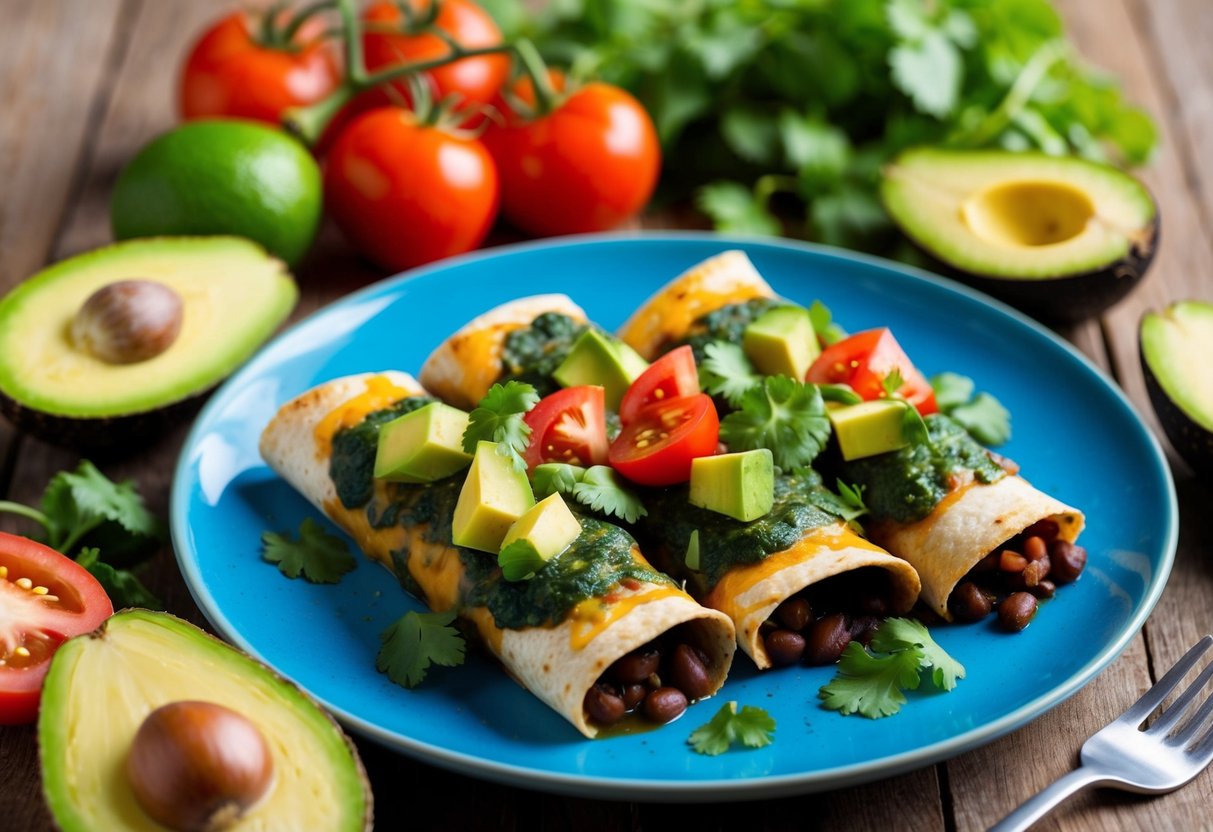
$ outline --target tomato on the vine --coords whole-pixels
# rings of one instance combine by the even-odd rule
[[[530,441],[523,456],[530,470],[541,463],[550,462],[568,463],[585,467],[606,464],[608,457],[608,443],[605,416],[605,396],[603,387],[588,385],[570,387],[556,392],[544,398],[524,415],[524,421],[531,429]]]
[[[363,51],[367,69],[373,72],[397,65],[439,58],[450,53],[450,48],[440,36],[424,31],[413,32],[396,2],[379,0],[364,11]],[[426,72],[432,81],[436,100],[456,92],[468,103],[488,104],[505,81],[510,67],[510,58],[504,53],[468,57]],[[502,35],[492,17],[471,0],[441,0],[433,25],[442,30],[466,50],[501,45]],[[423,18],[436,0],[409,0],[409,8]],[[408,95],[407,84],[402,80],[392,83],[401,94]]]
[[[333,52],[327,42],[317,38],[315,28],[304,25],[289,44],[280,45],[262,42],[260,20],[246,12],[235,12],[220,20],[203,34],[193,47],[185,63],[179,87],[180,112],[184,119],[211,117],[247,118],[278,124],[285,109],[315,103],[333,92],[340,83],[341,74]]]
[[[879,328],[858,333],[827,347],[810,367],[806,375],[806,381],[821,384],[847,384],[864,400],[874,400],[885,396],[885,380],[895,369],[900,375],[903,382],[896,392],[916,407],[923,416],[938,411],[932,386],[915,367],[888,328]]]
[[[660,147],[653,121],[640,103],[626,91],[603,82],[592,82],[566,93],[552,111],[529,119],[506,109],[506,124],[490,126],[482,139],[498,165],[502,186],[502,214],[518,228],[541,236],[600,231],[613,228],[640,212],[647,203],[657,182],[661,158]],[[514,97],[529,106],[536,102],[530,78],[522,78],[510,89]],[[559,90],[563,85],[560,75],[553,73],[554,86]]]
[[[636,378],[623,395],[619,409],[620,421],[625,425],[635,420],[641,409],[648,405],[669,399],[694,395],[700,392],[698,374],[692,349],[689,345],[684,345],[669,352],[654,362]]]
[[[369,111],[355,119],[338,137],[327,156],[324,177],[325,203],[337,224],[362,253],[385,268],[401,270],[473,249],[482,241],[495,219],[498,201],[498,177],[491,157],[477,140],[440,127],[423,124],[412,112],[392,106]]]
[[[36,716],[43,682],[53,653],[69,637],[94,630],[113,613],[112,605],[100,583],[84,568],[71,559],[46,546],[23,537],[0,532],[0,702],[0,724],[23,724],[33,721]]]
[[[609,463],[624,477],[642,485],[663,486],[684,482],[690,478],[691,463],[694,458],[712,455],[716,452],[719,439],[719,419],[711,396],[701,393],[654,403],[641,409],[610,446]]]

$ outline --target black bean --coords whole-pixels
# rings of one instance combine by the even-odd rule
[[[860,641],[866,646],[870,641],[883,619],[879,616],[873,615],[848,616],[847,623],[852,639]]]
[[[996,571],[999,567],[1000,561],[1000,553],[996,551],[988,554],[980,561],[972,567],[971,572],[976,573]]]
[[[1016,632],[1021,631],[1029,624],[1037,609],[1037,599],[1028,592],[1015,592],[1005,598],[999,606],[998,617],[1000,625],[1006,630]]]
[[[1047,545],[1042,537],[1033,534],[1025,539],[1023,545],[1023,555],[1030,561],[1037,561],[1047,556]]]
[[[983,619],[991,612],[992,606],[990,598],[971,581],[965,581],[954,589],[949,599],[948,606],[955,619],[962,622],[971,622]]]
[[[626,709],[629,711],[633,710],[642,703],[645,697],[648,693],[648,689],[643,683],[632,683],[624,686],[622,694],[622,698]]]
[[[659,651],[651,644],[637,649],[621,657],[615,661],[610,670],[610,676],[622,684],[629,684],[641,682],[658,670],[661,656]]]
[[[784,601],[775,610],[774,617],[785,629],[797,632],[802,631],[812,619],[812,607],[807,600],[799,596],[795,596]]]
[[[805,652],[805,638],[799,633],[784,629],[775,629],[766,634],[764,638],[764,645],[769,658],[775,666],[784,666],[793,664],[799,661]]]
[[[1059,532],[1059,525],[1056,521],[1046,518],[1035,522],[1022,533],[1026,536],[1039,536],[1047,543],[1055,539]]]
[[[830,664],[838,660],[846,646],[853,639],[845,616],[840,613],[833,613],[819,619],[812,624],[806,633],[806,642],[805,659],[809,664],[816,665]]]
[[[644,714],[649,720],[661,724],[668,723],[682,714],[688,706],[688,700],[681,690],[673,687],[663,687],[651,692],[644,701],[643,708]]]
[[[697,699],[710,695],[712,691],[712,683],[704,661],[691,646],[681,643],[675,649],[667,672],[668,682],[683,692],[688,699]]]
[[[862,613],[873,616],[883,616],[887,614],[888,610],[888,603],[886,599],[883,595],[875,594],[865,594],[860,596],[858,603],[856,608]]]
[[[1001,553],[999,567],[1003,572],[1012,573],[1022,572],[1028,562],[1026,558],[1018,553],[1008,549],[1004,549]]]
[[[623,699],[614,693],[612,689],[600,682],[594,685],[587,693],[583,704],[586,711],[592,721],[600,725],[610,725],[621,720],[627,709]]]
[[[1084,547],[1073,544],[1057,538],[1049,546],[1049,554],[1052,565],[1051,572],[1051,578],[1058,584],[1067,584],[1076,580],[1080,575],[1085,567],[1087,560],[1087,553]]]
[[[1056,590],[1056,584],[1051,580],[1046,579],[1041,581],[1029,590],[1039,599],[1048,599],[1054,597]]]

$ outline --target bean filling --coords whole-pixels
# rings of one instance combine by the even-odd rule
[[[783,601],[762,626],[760,632],[768,656],[774,666],[786,666],[801,663],[812,665],[828,665],[837,661],[849,642],[856,639],[865,644],[888,611],[892,588],[886,570],[870,567],[834,576],[809,587]]]
[[[712,688],[707,655],[689,640],[681,638],[675,632],[644,645],[617,659],[586,694],[584,708],[591,722],[601,727],[611,726],[631,713],[656,724],[665,724],[682,715],[690,703],[710,695]]]
[[[1087,555],[1085,548],[1058,538],[1059,528],[1055,520],[1043,519],[1005,543],[978,563],[952,592],[948,604],[954,618],[962,623],[979,621],[996,611],[999,626],[1009,632],[1022,632],[1036,613],[1039,601],[1052,598],[1058,586],[1076,581],[1086,565]]]

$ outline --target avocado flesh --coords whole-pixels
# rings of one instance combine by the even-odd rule
[[[67,832],[90,830],[163,831],[138,805],[126,775],[126,759],[133,738],[143,719],[156,707],[178,700],[204,700],[224,705],[252,720],[268,742],[273,760],[274,780],[269,793],[231,829],[236,830],[296,829],[359,830],[370,829],[371,796],[360,761],[337,725],[303,693],[258,663],[184,621],[165,614],[129,609],[110,618],[99,631],[69,640],[57,651],[45,683],[38,728],[45,796],[57,826]]]
[[[233,237],[156,238],[118,243],[57,263],[20,284],[0,302],[0,393],[19,408],[75,419],[99,419],[148,412],[185,400],[215,385],[248,358],[287,317],[297,298],[297,289],[282,263],[249,241]],[[108,283],[132,278],[158,281],[176,290],[185,304],[180,335],[163,353],[148,360],[126,365],[109,364],[75,347],[69,337],[70,322],[91,293]]]
[[[1172,444],[1194,469],[1213,479],[1213,364],[1208,360],[1213,354],[1213,303],[1186,300],[1172,305],[1160,313],[1149,313],[1143,317],[1140,332],[1140,353],[1152,404]]]
[[[888,211],[899,226],[927,252],[954,267],[974,275],[1029,281],[1049,279],[1098,271],[1153,248],[1156,207],[1147,189],[1132,177],[1112,167],[1074,158],[999,151],[955,151],[920,149],[904,152],[885,171],[881,194]]]

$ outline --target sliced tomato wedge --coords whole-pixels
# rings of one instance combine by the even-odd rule
[[[826,348],[810,367],[806,375],[807,381],[819,384],[848,384],[862,399],[871,400],[885,397],[884,381],[896,368],[904,381],[896,392],[916,407],[923,416],[938,411],[932,386],[915,367],[888,328],[879,328],[858,333]]]
[[[23,537],[0,532],[0,694],[0,724],[25,724],[36,718],[43,680],[54,651],[69,637],[94,630],[113,613],[112,605],[100,583],[85,569],[71,559],[46,546]]]
[[[586,386],[568,387],[544,398],[523,417],[531,429],[530,442],[523,456],[530,471],[543,462],[559,462],[585,466],[606,464],[608,457],[608,444],[605,416],[605,396],[603,386]]]
[[[695,458],[715,454],[719,439],[719,418],[710,395],[698,394],[659,401],[640,409],[631,423],[625,424],[622,431],[610,447],[609,462],[622,476],[642,485],[663,486],[687,481],[690,477],[691,462]]]
[[[619,410],[620,422],[625,425],[635,420],[641,409],[651,404],[669,399],[697,395],[700,391],[699,379],[692,349],[689,345],[684,345],[669,352],[654,362],[629,386],[622,399]]]

